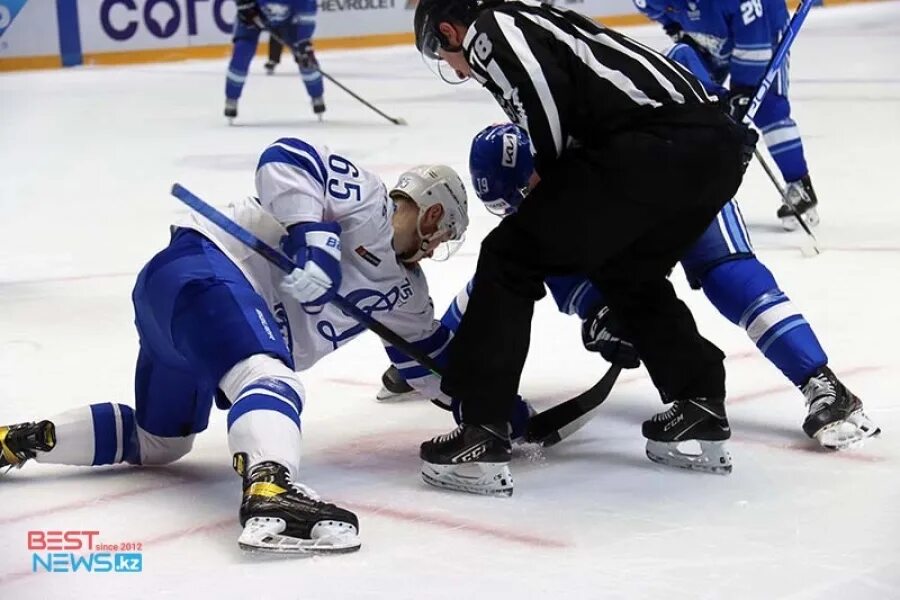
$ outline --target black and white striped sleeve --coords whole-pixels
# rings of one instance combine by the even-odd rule
[[[568,128],[567,116],[573,88],[569,73],[560,66],[540,31],[532,31],[536,26],[520,16],[496,11],[485,11],[470,27],[463,44],[468,62],[478,78],[491,90],[509,117],[528,131],[534,152],[536,172],[543,173],[559,157],[566,145]]]

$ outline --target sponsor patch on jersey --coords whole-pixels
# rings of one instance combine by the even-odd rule
[[[381,259],[369,251],[364,246],[360,245],[355,250],[356,254],[374,266],[377,267],[381,264]]]
[[[502,137],[502,151],[501,164],[505,167],[515,167],[517,162],[517,157],[518,145],[516,135],[509,133],[504,133]]]

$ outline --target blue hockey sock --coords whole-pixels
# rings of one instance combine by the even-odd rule
[[[311,98],[317,98],[323,96],[324,92],[323,78],[318,69],[305,69],[301,67],[300,72],[303,83],[308,93]]]
[[[95,447],[92,465],[101,465],[125,462],[139,465],[140,459],[139,446],[135,428],[134,413],[132,408],[123,404],[103,403],[90,405],[93,422]]]
[[[763,138],[772,157],[786,182],[796,181],[808,174],[808,167],[805,159],[802,141],[797,127],[793,119],[785,119],[762,128]]]
[[[232,453],[242,452],[248,454],[248,466],[267,461],[277,462],[288,469],[294,477],[299,476],[301,416],[303,401],[299,393],[290,385],[273,377],[264,377],[254,381],[242,389],[229,410],[227,420],[229,447]]]
[[[249,67],[256,50],[257,44],[257,39],[239,39],[234,42],[233,52],[226,76],[226,84],[225,91],[227,99],[236,99],[240,98],[244,84],[248,75]]]
[[[773,90],[765,98],[754,120],[755,124],[760,128],[765,143],[786,182],[796,181],[809,174],[799,130],[795,122],[790,116],[790,103],[786,96]]]
[[[50,417],[55,427],[56,443],[51,451],[38,453],[34,460],[41,463],[83,466],[92,466],[122,463],[140,464],[140,444],[136,427],[134,410],[129,406],[116,403],[100,403],[79,407]]]
[[[827,364],[827,357],[810,326],[788,298],[779,288],[771,272],[753,256],[723,263],[715,267],[704,275],[701,282],[703,291],[715,307],[732,322],[743,327],[761,352],[797,386],[803,385],[815,370]]]

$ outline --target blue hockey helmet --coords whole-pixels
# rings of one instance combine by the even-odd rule
[[[528,192],[528,182],[534,170],[530,141],[525,131],[515,124],[507,123],[488,126],[478,133],[473,139],[470,151],[469,163],[470,173],[476,194],[490,212],[499,216],[505,216],[514,213]]]

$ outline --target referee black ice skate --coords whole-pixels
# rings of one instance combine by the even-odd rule
[[[507,217],[483,240],[469,304],[451,348],[442,390],[462,402],[463,429],[478,426],[501,432],[516,393],[528,349],[533,303],[545,295],[543,280],[548,275],[585,274],[603,291],[609,309],[645,364],[663,399],[674,403],[666,419],[688,419],[692,399],[725,398],[723,353],[699,334],[689,309],[677,298],[667,276],[679,257],[698,238],[739,186],[757,136],[729,118],[693,75],[676,63],[628,37],[563,8],[530,1],[464,0],[419,0],[414,20],[416,46],[428,60],[444,61],[460,77],[472,77],[493,95],[512,121],[526,129],[532,142],[536,183],[515,214]],[[445,435],[423,445],[424,473],[432,473],[436,466],[427,457],[453,455],[454,439]],[[669,450],[666,463],[699,468],[704,462]],[[496,464],[470,453],[459,461]],[[443,468],[441,486],[454,487],[447,468]],[[682,440],[695,439],[692,430],[684,430]],[[646,426],[649,433],[659,424],[659,418]]]

